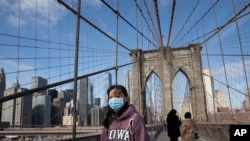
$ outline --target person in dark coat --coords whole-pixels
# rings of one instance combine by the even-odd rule
[[[177,111],[174,109],[173,109],[168,113],[166,121],[167,123],[167,127],[168,135],[170,139],[170,141],[177,141],[181,134],[180,132],[180,128],[181,122],[178,116],[176,115]]]

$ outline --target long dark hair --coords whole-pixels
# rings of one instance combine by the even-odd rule
[[[127,91],[125,87],[121,85],[113,85],[109,87],[107,91],[107,95],[109,95],[109,92],[114,89],[118,89],[122,91],[125,97],[129,95],[128,94]]]
[[[128,102],[125,102],[125,104],[123,108],[117,113],[115,113],[107,104],[106,111],[105,109],[106,114],[104,119],[103,124],[105,128],[108,128],[112,121],[113,120],[112,117],[113,114],[117,114],[119,117],[128,107]],[[107,95],[109,95],[109,92],[114,89],[118,89],[122,91],[124,95],[124,97],[128,96],[128,95],[127,91],[125,87],[121,85],[113,85],[109,87],[107,91]]]

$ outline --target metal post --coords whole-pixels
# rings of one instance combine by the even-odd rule
[[[75,49],[75,55],[74,72],[74,89],[73,106],[73,128],[72,141],[75,141],[76,139],[76,119],[77,113],[76,108],[77,92],[77,84],[78,68],[78,60],[79,44],[79,39],[80,23],[80,14],[81,4],[81,0],[78,0],[77,15],[76,28],[76,32]]]

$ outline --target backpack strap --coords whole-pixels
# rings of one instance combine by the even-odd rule
[[[133,136],[132,128],[133,124],[133,122],[134,118],[137,113],[134,113],[132,117],[130,119],[127,127],[126,130],[127,132],[129,129],[131,140]]]

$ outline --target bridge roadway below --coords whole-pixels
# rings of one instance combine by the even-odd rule
[[[3,135],[72,135],[72,127],[46,127],[44,128],[8,128],[0,132],[0,136]],[[77,127],[76,132],[76,134],[80,134],[95,133],[101,133],[103,128],[104,127],[98,126],[94,127]]]

